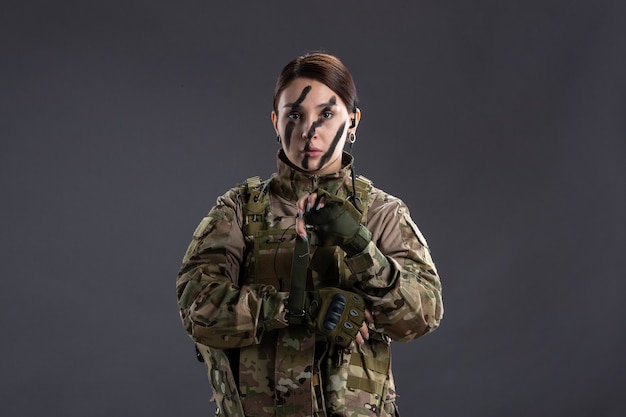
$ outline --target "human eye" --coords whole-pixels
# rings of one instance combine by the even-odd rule
[[[333,117],[333,113],[330,111],[326,111],[322,112],[322,117],[326,119],[329,119]]]
[[[297,112],[289,112],[287,116],[289,119],[296,120],[300,119],[300,114]]]

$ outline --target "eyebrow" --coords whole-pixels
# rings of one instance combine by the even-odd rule
[[[332,96],[329,100],[328,102],[321,103],[317,105],[316,104],[316,108],[322,108],[330,110],[332,107],[336,106],[336,97]],[[292,103],[288,103],[283,106],[283,108],[291,107],[292,109],[296,109],[300,107],[300,104],[304,101],[304,97],[301,95],[296,102]]]
[[[322,103],[316,106],[318,108],[322,107],[326,109],[329,109],[335,106],[336,106],[336,97],[334,96],[332,96],[327,103]]]

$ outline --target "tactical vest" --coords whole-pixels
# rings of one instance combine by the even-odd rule
[[[395,390],[391,376],[389,339],[379,334],[372,334],[374,340],[352,351],[321,352],[315,335],[306,329],[290,327],[276,332],[265,333],[259,345],[226,351],[214,349],[198,345],[201,354],[209,367],[209,376],[218,405],[227,416],[299,416],[307,408],[312,410],[312,415],[324,417],[326,408],[330,407],[336,411],[361,409],[363,417],[395,414]],[[296,237],[294,217],[282,218],[271,213],[267,188],[269,180],[262,182],[259,177],[251,177],[237,187],[241,200],[244,219],[243,228],[247,247],[246,256],[239,280],[239,285],[270,285],[281,291],[290,291],[290,275],[294,243]],[[312,247],[307,275],[307,290],[329,286],[349,288],[346,281],[351,272],[345,264],[343,251],[336,247]],[[359,175],[355,180],[356,191],[352,193],[359,202],[358,208],[362,211],[362,223],[366,224],[372,186],[371,181]],[[346,379],[339,387],[330,388],[322,386],[320,379],[336,373]],[[259,381],[253,369],[272,370],[275,374],[272,388],[266,387],[266,381]],[[292,381],[300,377],[299,383],[290,385],[283,381]],[[294,346],[289,340],[298,340],[298,346]],[[318,360],[322,354],[327,358],[322,362]],[[318,368],[310,369],[314,362]]]
[[[289,291],[293,248],[296,235],[294,218],[271,218],[270,206],[266,189],[269,181],[261,182],[260,177],[251,177],[238,186],[239,195],[242,196],[244,221],[243,230],[248,245],[245,266],[240,275],[240,284],[252,284],[271,285],[279,291]],[[311,248],[314,253],[309,264],[308,290],[328,286],[346,286],[341,282],[350,272],[344,262],[344,252],[336,247],[318,248]],[[372,182],[363,176],[358,176],[355,181],[356,191],[352,193],[362,214],[361,220],[366,226],[370,192],[372,188]],[[340,281],[330,282],[328,277],[339,277]]]

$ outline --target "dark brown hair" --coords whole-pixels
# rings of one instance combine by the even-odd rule
[[[324,53],[315,52],[307,54],[294,59],[285,66],[280,74],[275,87],[273,107],[275,112],[279,112],[277,108],[280,95],[290,82],[299,77],[310,78],[323,83],[336,93],[343,100],[349,111],[356,112],[358,102],[356,88],[350,73],[343,63],[335,56]]]

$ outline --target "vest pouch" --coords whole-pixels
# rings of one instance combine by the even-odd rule
[[[338,356],[327,359],[325,372],[327,373],[326,400],[328,409],[336,410],[340,414],[344,412],[361,416],[370,416],[375,417],[395,415],[395,392],[392,388],[390,345],[382,336],[376,333],[371,333],[370,339],[360,346],[356,346],[353,350],[345,350],[338,352]]]
[[[251,283],[271,285],[279,291],[289,291],[290,287],[290,279],[292,260],[296,234],[295,229],[271,229],[259,231],[254,238],[254,249],[250,261],[252,276],[247,277]]]

